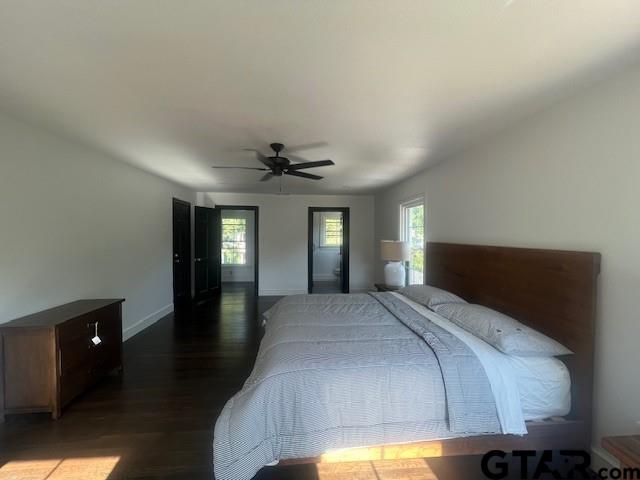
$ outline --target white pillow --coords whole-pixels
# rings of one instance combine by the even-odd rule
[[[446,303],[465,303],[467,302],[453,293],[428,285],[409,285],[398,290],[397,292],[418,303],[432,309],[438,305]]]
[[[436,312],[477,337],[485,341],[504,353],[510,355],[528,357],[549,357],[574,353],[556,341],[537,331],[522,324],[513,318],[486,307],[474,304],[454,304],[450,303],[437,305],[434,309]]]

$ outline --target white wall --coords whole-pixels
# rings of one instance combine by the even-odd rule
[[[0,323],[17,317],[81,298],[101,298],[124,297],[123,311],[125,336],[130,336],[172,310],[172,196],[193,202],[194,194],[186,189],[96,152],[79,146],[57,136],[0,115]]]
[[[398,201],[422,193],[426,196],[428,240],[437,241],[599,251],[603,254],[596,345],[595,427],[593,445],[598,446],[603,435],[639,432],[636,421],[640,420],[640,375],[636,372],[640,359],[640,316],[637,298],[640,291],[640,87],[640,67],[635,67],[606,82],[584,91],[456,158],[446,161],[407,181],[376,195],[376,238],[391,237],[398,224]]]
[[[333,273],[335,268],[340,265],[341,258],[340,247],[320,247],[321,223],[321,218],[325,217],[334,218],[341,218],[341,212],[315,212],[313,219],[313,239],[314,245],[313,262],[313,281],[336,281],[340,279]]]
[[[221,269],[221,276],[222,282],[254,282],[255,278],[254,271],[255,257],[254,259],[255,249],[254,243],[255,241],[255,227],[254,212],[250,210],[222,210],[221,214],[222,218],[242,218],[246,219],[246,253],[245,257],[246,265],[223,265]]]
[[[218,193],[198,193],[198,204],[202,206],[225,205],[254,205],[259,207],[259,287],[260,295],[278,295],[307,293],[308,206],[350,207],[351,236],[350,251],[350,291],[361,291],[370,289],[373,284],[373,272],[375,260],[373,254],[373,237],[374,229],[373,196],[288,195]]]

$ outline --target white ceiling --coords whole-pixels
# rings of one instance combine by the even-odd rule
[[[406,177],[551,98],[600,73],[634,51],[640,40],[640,2],[636,0],[417,0],[413,1],[207,0],[0,0],[0,108],[94,146],[134,165],[199,190],[276,192],[277,181],[258,183],[261,172],[211,170],[210,164],[260,166],[246,147],[267,150],[268,142],[279,141],[289,145],[321,144],[296,153],[312,161],[331,157],[337,165],[308,171],[327,177],[319,182],[287,177],[285,186],[290,192],[351,193],[366,192]]]

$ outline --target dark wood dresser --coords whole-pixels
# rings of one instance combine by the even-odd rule
[[[112,370],[122,368],[122,299],[93,299],[76,301],[17,319],[0,325],[0,421],[4,420],[4,414],[20,413],[51,412],[53,419],[59,418],[62,410],[70,401]],[[96,334],[100,338],[94,342]]]

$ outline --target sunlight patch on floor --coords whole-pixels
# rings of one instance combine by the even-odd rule
[[[353,448],[329,451],[321,455],[321,463],[347,462],[377,460],[408,459],[414,459],[442,457],[442,443],[438,441],[428,441],[403,444],[368,447]]]
[[[120,456],[101,456],[99,457],[86,457],[38,460],[21,460],[9,461],[0,467],[0,480],[92,480],[107,480],[120,460]]]
[[[432,470],[425,459],[399,459],[395,460],[380,460],[361,462],[329,463],[321,463],[316,465],[317,472],[319,480],[438,480],[437,476]]]

